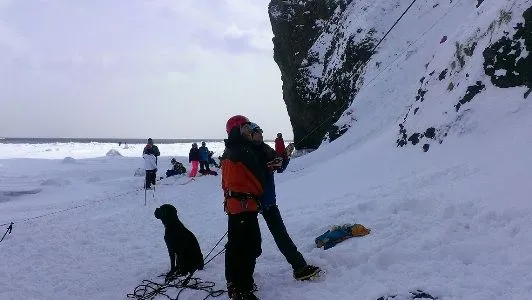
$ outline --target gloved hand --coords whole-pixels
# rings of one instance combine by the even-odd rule
[[[278,157],[273,160],[267,163],[267,167],[274,169],[278,169],[282,167],[283,159],[282,157]]]

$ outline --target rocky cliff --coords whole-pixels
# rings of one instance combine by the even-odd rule
[[[353,138],[363,139],[372,133],[393,126],[397,128],[396,146],[415,145],[427,152],[432,143],[442,143],[450,133],[459,133],[477,126],[474,113],[489,117],[487,110],[475,106],[482,105],[480,98],[512,97],[517,88],[521,100],[529,96],[532,85],[532,58],[528,55],[532,49],[532,9],[527,0],[502,1],[498,0],[467,1],[455,0],[419,1],[412,6],[397,25],[375,50],[376,44],[413,1],[410,0],[272,0],[268,8],[274,36],[274,58],[281,71],[283,86],[283,95],[293,128],[296,148],[316,148],[325,140],[334,140],[348,130],[362,128]],[[388,122],[370,123],[380,114],[386,114]],[[512,90],[509,95],[499,89]]]
[[[328,133],[335,137],[339,129],[331,125],[336,121],[349,105],[356,89],[355,85],[365,64],[369,58],[374,44],[371,32],[359,32],[360,35],[367,35],[363,42],[354,42],[352,37],[340,26],[341,19],[352,0],[326,0],[292,1],[275,0],[270,3],[269,11],[274,35],[274,58],[281,71],[283,84],[283,95],[293,128],[295,141],[298,148],[316,148],[320,145],[324,135]],[[319,40],[322,35],[330,36],[330,41]],[[326,47],[326,51],[322,53],[320,46]],[[342,63],[333,60],[338,56]]]

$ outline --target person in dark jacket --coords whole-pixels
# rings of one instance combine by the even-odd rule
[[[264,165],[253,146],[249,120],[242,115],[232,116],[227,122],[226,129],[228,137],[225,141],[226,148],[222,157],[221,167],[222,171],[222,188],[224,192],[224,208],[228,216],[228,241],[226,245],[225,264],[225,273],[229,298],[236,300],[252,300],[259,299],[253,294],[254,284],[253,276],[256,260],[261,255],[261,235],[257,217],[259,208],[259,199],[262,195],[266,176]]]
[[[189,177],[196,177],[196,176],[198,172],[198,167],[200,159],[200,153],[198,148],[197,143],[193,143],[189,153],[189,161],[191,164],[191,170],[189,174]]]
[[[157,163],[157,159],[160,155],[160,152],[158,148],[154,143],[152,139],[153,138],[149,138],[148,137],[147,144],[144,148],[143,153],[144,155],[146,151],[149,147],[152,150],[153,154],[154,155],[156,159],[156,163]],[[124,145],[127,146],[127,143]]]
[[[257,124],[251,123],[251,128],[253,132],[253,142],[258,151],[262,156],[261,161],[269,162],[264,167],[267,173],[266,181],[262,196],[260,199],[262,214],[278,248],[292,267],[293,271],[293,275],[296,280],[306,280],[315,276],[320,272],[320,268],[312,265],[308,265],[303,256],[298,250],[287,231],[276,202],[276,197],[274,175],[274,170],[278,169],[283,167],[283,163],[282,158],[278,157],[276,151],[263,142],[262,130]]]
[[[171,159],[172,169],[166,171],[166,177],[170,177],[176,175],[180,175],[186,173],[186,169],[181,162],[176,162],[178,161],[174,158]]]
[[[214,167],[219,168],[220,168],[220,165],[217,163],[213,157],[214,153],[213,151],[209,151],[208,157],[209,163],[210,166],[212,164]]]
[[[209,162],[209,150],[206,146],[206,142],[202,142],[202,146],[199,149],[199,153],[200,157],[199,162],[200,160],[200,171],[205,171],[203,170],[209,171],[206,173],[210,173]]]

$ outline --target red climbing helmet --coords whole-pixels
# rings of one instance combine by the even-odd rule
[[[250,122],[248,118],[244,116],[240,115],[235,115],[228,119],[227,123],[226,124],[226,132],[229,134],[232,129],[237,126],[240,126],[246,123],[248,123]]]

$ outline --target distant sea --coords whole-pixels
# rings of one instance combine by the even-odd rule
[[[130,139],[108,138],[0,138],[0,144],[38,144],[61,143],[100,143],[143,144],[147,142],[147,139]],[[200,142],[204,141],[208,143],[211,142],[223,142],[223,139],[153,139],[155,144],[170,144],[187,143]],[[266,140],[266,142],[271,142],[274,140]]]
[[[0,138],[0,143],[7,144],[37,144],[60,143],[112,143],[143,144],[147,142],[147,139],[130,139],[108,138]],[[155,144],[167,144],[188,143],[205,141],[206,142],[222,142],[224,139],[153,139]]]

